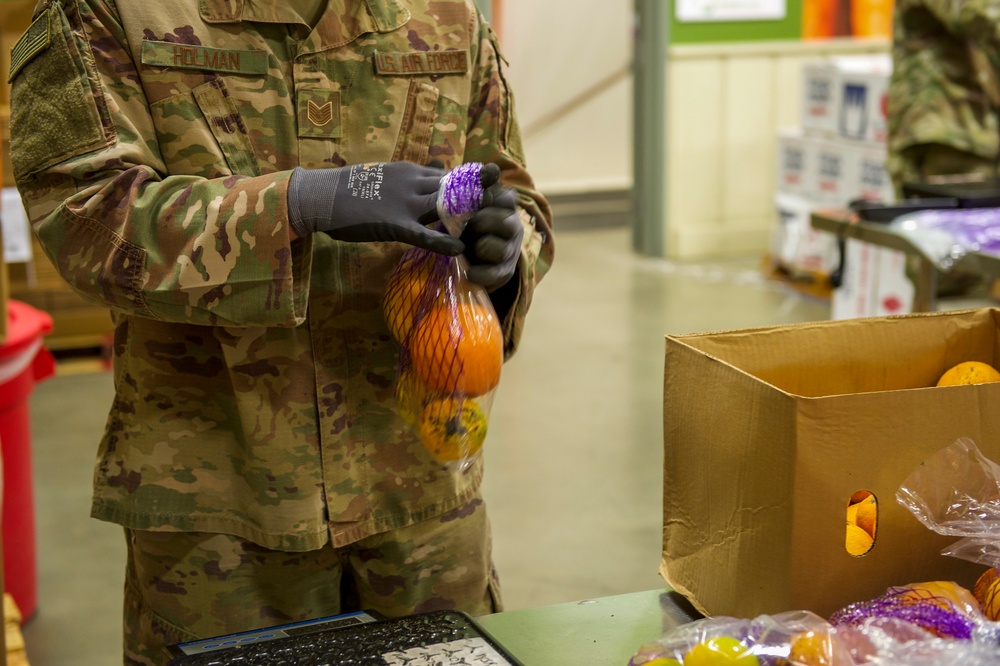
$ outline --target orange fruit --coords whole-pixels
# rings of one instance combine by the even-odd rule
[[[967,361],[955,365],[946,371],[937,382],[936,386],[949,386],[986,383],[1000,381],[1000,372],[987,363],[975,361]]]
[[[788,659],[779,661],[780,666],[847,666],[853,663],[847,648],[831,634],[823,631],[805,631],[794,635],[790,640],[790,649]]]
[[[932,604],[947,610],[954,609],[966,613],[976,612],[980,606],[972,592],[952,581],[929,581],[890,589],[901,594],[903,599],[910,603],[919,604]]]
[[[975,583],[972,593],[978,603],[983,614],[991,621],[1000,621],[1000,571],[992,567],[983,573]]]
[[[849,554],[853,556],[859,556],[864,555],[871,550],[873,543],[873,538],[867,532],[857,525],[851,524],[847,524],[846,541],[846,549]]]
[[[472,456],[481,449],[487,433],[487,420],[485,415],[473,399],[448,397],[431,400],[424,409],[420,419],[419,430],[421,443],[436,460],[444,463],[457,461]]]
[[[428,293],[430,288],[428,284],[433,266],[432,260],[424,260],[420,257],[405,257],[390,277],[383,296],[383,311],[387,325],[393,338],[400,343],[405,342],[421,310],[434,303],[439,297],[437,293]]]
[[[848,506],[847,511],[847,524],[857,525],[857,514],[860,507],[860,503],[856,503]]]
[[[877,518],[877,500],[872,494],[869,498],[857,504],[856,519],[856,524],[874,539],[875,537]]]
[[[503,359],[503,339],[499,323],[492,309],[475,303],[462,302],[451,306],[436,306],[417,322],[407,344],[414,370],[432,390],[453,395],[481,396],[495,388],[499,382]]]
[[[759,660],[753,653],[736,638],[727,636],[718,636],[720,637],[709,638],[695,645],[683,658],[683,666],[759,666]]]

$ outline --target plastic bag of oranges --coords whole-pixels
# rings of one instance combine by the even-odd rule
[[[416,431],[423,446],[436,462],[464,471],[479,455],[487,432],[489,412],[503,363],[503,337],[500,323],[485,289],[465,278],[468,265],[463,257],[450,257],[413,247],[405,253],[389,280],[384,296],[383,309],[390,332],[401,348],[396,387],[396,394],[399,413]],[[449,172],[442,184],[438,207],[443,227],[454,236],[460,235],[465,223],[478,208],[482,200],[482,188],[479,178],[481,164],[469,163]]]
[[[965,666],[984,666],[1000,662],[1000,649],[994,635],[984,634],[966,638],[944,637],[904,618],[875,614],[846,623],[835,617],[826,620],[808,611],[790,611],[771,615],[762,615],[752,619],[741,619],[723,616],[701,619],[669,629],[658,641],[645,644],[633,656],[628,666],[860,666],[864,665],[923,666],[958,664]]]

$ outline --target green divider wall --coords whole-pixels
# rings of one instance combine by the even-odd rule
[[[797,40],[801,38],[802,30],[802,4],[810,0],[786,0],[786,16],[780,20],[717,21],[695,22],[682,22],[677,20],[675,8],[676,0],[670,0],[671,10],[670,44],[681,44],[775,40]]]

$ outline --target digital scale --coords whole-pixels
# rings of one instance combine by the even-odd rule
[[[173,645],[167,648],[170,658],[168,666],[268,666],[274,665],[317,666],[336,666],[342,663],[355,666],[461,666],[472,664],[479,666],[524,666],[469,616],[459,611],[443,610],[416,614],[399,618],[386,618],[373,611],[362,611]]]

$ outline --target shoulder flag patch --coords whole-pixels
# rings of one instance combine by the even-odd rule
[[[34,20],[11,50],[11,56],[10,73],[6,82],[10,83],[21,69],[33,58],[50,46],[49,12],[46,10]]]

